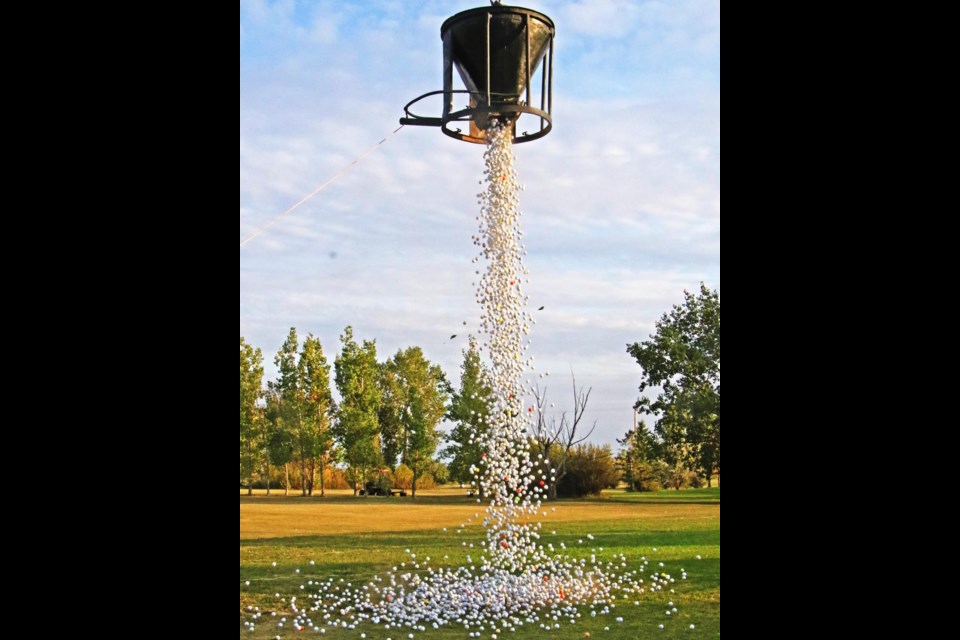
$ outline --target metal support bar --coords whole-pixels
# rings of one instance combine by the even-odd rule
[[[555,42],[554,37],[551,37],[550,42],[549,57],[550,55],[549,86],[549,107],[547,112],[552,115],[553,109],[553,76],[554,54],[554,50]]]
[[[486,59],[487,75],[487,99],[486,103],[489,107],[492,103],[492,42],[491,27],[493,18],[493,14],[488,12],[487,15],[486,42],[487,55]]]
[[[526,80],[527,98],[526,103],[529,107],[532,102],[532,59],[531,61],[532,54],[531,37],[530,16],[524,13],[524,18],[526,37]]]
[[[543,65],[542,73],[541,104],[540,108],[542,112],[546,110],[547,90],[547,68],[548,64],[552,66],[552,61],[545,57]],[[541,132],[545,125],[545,121],[541,117]]]

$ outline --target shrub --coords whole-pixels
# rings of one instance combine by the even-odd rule
[[[398,489],[406,490],[410,490],[412,486],[413,473],[411,469],[404,464],[400,464],[393,473],[393,486]]]
[[[435,462],[430,472],[436,485],[443,485],[450,482],[450,476],[448,466],[440,462]]]
[[[568,455],[566,473],[560,480],[557,488],[559,497],[583,497],[589,495],[599,495],[602,489],[616,487],[619,482],[619,476],[610,446],[585,445],[572,449]]]
[[[693,471],[688,471],[685,475],[685,482],[686,486],[690,488],[697,489],[703,487],[703,482],[697,472]]]
[[[325,486],[327,489],[340,490],[351,490],[353,487],[352,483],[349,481],[343,469],[332,467],[328,467],[325,471]]]

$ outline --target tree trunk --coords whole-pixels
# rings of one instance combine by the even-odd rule
[[[325,472],[325,454],[320,457],[320,495],[321,498],[325,497],[325,480],[324,476]]]
[[[271,494],[270,473],[270,467],[267,463],[265,471],[266,489],[266,494],[268,498]]]
[[[251,479],[248,483],[248,496],[252,496],[253,494],[252,484],[252,480]]]
[[[284,467],[285,471],[285,482],[284,495],[287,496],[289,495],[290,483],[290,478],[289,463],[285,463]]]
[[[308,491],[308,496],[312,497],[313,493],[316,473],[316,460],[311,457],[309,467],[310,471],[310,475]]]
[[[307,462],[304,456],[301,454],[301,485],[302,497],[307,497]]]

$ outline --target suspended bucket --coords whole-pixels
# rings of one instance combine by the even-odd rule
[[[546,15],[529,9],[496,5],[466,11],[449,18],[441,28],[444,56],[444,89],[420,96],[405,107],[405,116],[400,122],[405,125],[440,127],[445,134],[456,139],[481,144],[486,143],[486,131],[496,121],[511,127],[515,144],[542,138],[552,130],[552,94],[555,24]],[[439,95],[444,96],[442,117],[422,117],[411,112],[413,106],[424,99]],[[456,69],[465,89],[454,89],[454,69]],[[539,70],[540,79],[534,78]]]

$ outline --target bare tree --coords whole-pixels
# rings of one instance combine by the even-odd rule
[[[552,500],[557,499],[557,485],[566,473],[569,453],[576,446],[586,441],[593,433],[597,425],[597,421],[584,433],[582,425],[592,389],[577,388],[575,376],[571,371],[573,399],[574,401],[572,415],[565,411],[560,414],[559,421],[555,414],[547,418],[547,388],[540,389],[539,384],[533,390],[536,407],[537,419],[530,427],[534,450],[538,457],[538,467],[544,470],[551,467],[552,474],[544,474],[551,478],[548,490],[548,497]]]

